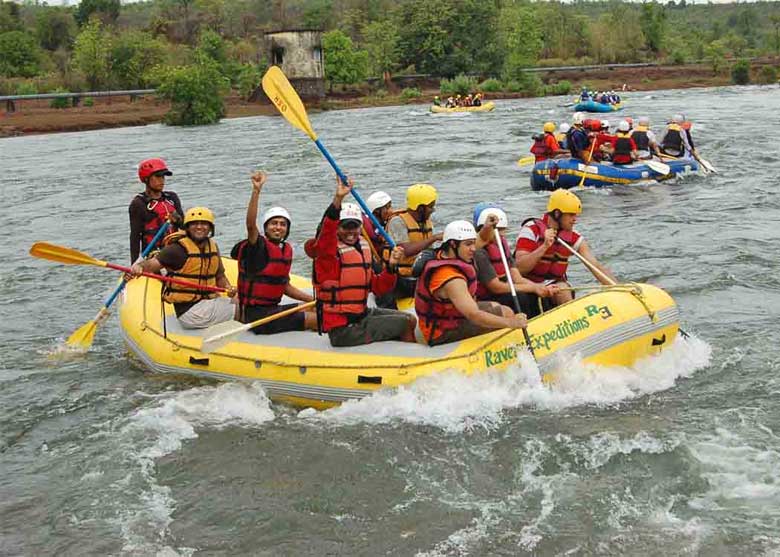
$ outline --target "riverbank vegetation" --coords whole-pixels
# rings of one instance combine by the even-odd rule
[[[441,93],[474,86],[490,91],[522,92],[531,95],[568,93],[571,83],[543,83],[537,75],[523,71],[529,67],[653,61],[677,64],[706,60],[715,75],[732,75],[735,82],[776,81],[777,71],[771,66],[755,73],[740,60],[758,56],[780,56],[780,3],[687,4],[685,0],[637,4],[617,1],[560,3],[500,0],[161,0],[122,4],[117,0],[84,0],[76,6],[53,6],[31,2],[0,2],[0,94],[117,89],[155,88],[180,107],[178,121],[217,119],[225,110],[219,105],[201,107],[209,116],[187,114],[206,85],[201,80],[214,81],[207,93],[218,97],[230,88],[248,96],[254,91],[268,63],[261,45],[264,31],[294,28],[322,28],[325,69],[329,89],[364,82],[370,76],[380,77],[375,92],[392,88],[391,75],[422,74],[443,78]],[[405,95],[414,99],[414,90]]]

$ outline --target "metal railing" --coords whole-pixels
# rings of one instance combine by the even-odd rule
[[[59,99],[58,98],[73,99],[73,106],[78,106],[80,98],[89,97],[101,97],[130,96],[131,100],[138,97],[155,93],[156,89],[142,89],[138,90],[101,91],[83,92],[71,92],[49,93],[22,95],[10,95],[0,96],[0,102],[6,101],[6,110],[10,113],[16,110],[15,103],[19,101],[32,100]]]

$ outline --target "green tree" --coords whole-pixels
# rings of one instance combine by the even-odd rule
[[[112,37],[103,27],[99,20],[93,19],[84,26],[74,42],[73,61],[76,67],[84,74],[91,89],[96,90],[108,86],[111,72]]]
[[[706,58],[710,64],[714,75],[718,75],[721,71],[725,63],[725,58],[726,48],[721,40],[711,41],[711,43],[705,47],[705,54]]]
[[[745,85],[750,83],[750,65],[749,61],[745,59],[741,59],[734,63],[731,72],[732,82],[739,85]]]
[[[502,10],[499,17],[499,33],[500,43],[505,54],[502,76],[505,81],[514,81],[526,79],[523,69],[534,65],[543,47],[542,26],[533,7],[525,5],[514,5]]]
[[[388,76],[398,66],[400,55],[398,44],[399,40],[398,28],[394,22],[388,19],[371,23],[365,27],[363,32],[364,40],[364,46],[368,54],[369,66],[371,71],[378,75]]]
[[[322,38],[322,45],[324,58],[325,76],[330,83],[342,83],[351,84],[365,79],[367,73],[368,57],[366,52],[356,49],[351,39],[339,29],[324,34]]]
[[[774,32],[772,38],[772,44],[775,55],[780,55],[780,15],[774,14],[769,16],[769,19],[772,25]]]
[[[0,34],[0,75],[6,77],[31,77],[37,75],[40,70],[41,53],[36,40],[33,36],[23,31],[9,31]]]
[[[111,53],[111,71],[113,83],[119,87],[128,89],[137,88],[146,88],[149,84],[149,73],[154,67],[163,63],[166,57],[166,46],[162,41],[155,39],[148,33],[137,31],[129,31],[119,35],[112,44]]]
[[[655,2],[642,4],[641,8],[640,23],[646,47],[652,52],[656,54],[661,50],[664,34],[666,15],[663,7]]]
[[[60,48],[70,48],[76,29],[76,24],[71,11],[63,8],[43,6],[38,9],[36,14],[35,27],[36,33],[40,46],[49,51],[54,51]]]
[[[82,0],[79,5],[74,15],[76,21],[80,26],[84,26],[90,20],[91,16],[96,15],[103,23],[110,24],[115,23],[118,18],[121,9],[120,0]]]
[[[165,117],[165,123],[171,125],[204,125],[218,122],[225,115],[224,102],[224,96],[229,90],[229,82],[220,72],[215,63],[211,62],[207,62],[186,66],[182,66],[158,69],[156,79],[160,83],[157,89],[157,95],[171,102],[171,108]]]
[[[196,53],[196,57],[204,57],[215,62],[219,65],[224,65],[227,61],[227,52],[225,42],[221,35],[211,30],[207,29],[201,32],[199,38]]]
[[[20,18],[20,13],[19,4],[12,2],[0,2],[0,33],[4,33],[10,31],[19,31],[24,29]]]

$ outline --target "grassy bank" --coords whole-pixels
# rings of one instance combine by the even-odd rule
[[[0,112],[0,137],[35,134],[89,130],[117,127],[143,125],[162,121],[169,104],[153,98],[144,98],[133,101],[104,98],[96,98],[93,106],[83,106],[61,109],[50,108],[49,101],[26,101],[17,103],[17,111],[13,113]],[[573,84],[573,93],[583,85],[593,89],[621,89],[624,83],[632,91],[696,87],[723,86],[731,83],[728,75],[714,75],[710,66],[703,65],[645,67],[619,69],[557,72],[548,76],[545,81],[553,82],[566,80]],[[400,94],[370,95],[347,94],[331,95],[308,108],[315,110],[322,109],[327,110],[411,104],[429,104],[434,95],[439,94],[438,88],[423,88],[419,98],[403,98]],[[276,109],[269,104],[248,102],[236,96],[226,98],[226,118],[260,115],[276,115]],[[498,92],[485,94],[487,99],[521,98],[527,95],[520,93],[507,93]]]

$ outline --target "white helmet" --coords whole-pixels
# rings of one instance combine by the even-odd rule
[[[583,123],[584,117],[584,116],[582,112],[576,112],[573,116],[573,122],[575,125],[579,125]]]
[[[341,207],[339,219],[341,221],[351,220],[355,220],[362,223],[362,215],[360,207],[358,205],[351,203],[343,203]]]
[[[368,208],[371,213],[377,209],[385,206],[392,201],[390,196],[386,193],[382,191],[378,191],[371,194],[366,200],[366,204]]]
[[[673,123],[680,124],[684,123],[684,119],[683,115],[679,114],[675,114],[672,118],[671,120]]]
[[[559,127],[559,131],[562,133],[567,133],[571,128],[571,126],[567,123],[561,123]]]
[[[487,223],[487,218],[492,215],[496,216],[498,219],[497,228],[508,228],[508,221],[506,213],[502,210],[498,208],[492,207],[483,210],[478,217],[477,226],[483,226]]]
[[[600,124],[601,126],[601,128],[606,128],[608,129],[610,124],[608,120],[601,120]]]
[[[458,220],[450,223],[446,226],[443,235],[442,242],[445,243],[450,240],[462,241],[463,240],[476,239],[477,235],[474,227],[470,222],[463,220]]]
[[[289,227],[291,223],[291,218],[287,210],[283,207],[275,206],[277,207],[272,207],[265,211],[262,218],[262,225],[264,229],[266,224],[266,223],[273,218],[278,217],[282,217],[286,219]]]
[[[617,129],[622,132],[628,132],[630,127],[628,122],[624,120],[623,120],[619,122]]]
[[[638,125],[643,126],[649,126],[650,121],[648,116],[643,116],[638,119]]]

